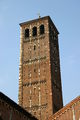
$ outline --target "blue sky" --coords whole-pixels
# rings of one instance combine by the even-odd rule
[[[39,18],[38,17],[37,13],[38,14],[39,12],[42,17],[48,15],[52,18],[52,19],[59,31],[59,45],[60,53],[61,73],[62,83],[63,95],[64,105],[66,104],[79,95],[80,95],[80,0],[0,0],[0,91],[1,91],[12,99],[17,102],[18,98],[18,86],[19,80],[18,82],[19,74],[19,65],[20,45],[20,30],[19,23],[33,19]]]

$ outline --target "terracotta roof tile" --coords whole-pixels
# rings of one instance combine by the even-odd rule
[[[80,96],[79,96],[73,100],[68,104],[61,109],[49,118],[49,120],[56,120],[56,118],[60,118],[59,117],[70,109],[71,109],[73,105],[75,106],[79,101],[80,103]]]

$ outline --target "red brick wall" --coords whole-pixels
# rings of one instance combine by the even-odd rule
[[[50,35],[49,33],[50,38],[49,36],[50,46],[50,56],[51,70],[51,75],[52,87],[53,97],[52,95],[53,99],[53,113],[57,112],[57,111],[63,107],[63,103],[62,92],[61,77],[60,70],[60,61],[59,52],[58,37],[58,33],[51,20],[50,19],[49,29]]]
[[[56,94],[58,95],[55,90],[53,90],[53,85],[52,80],[53,80],[52,76],[54,76],[52,71],[53,71],[51,63],[52,64],[53,64],[50,58],[52,54],[50,51],[53,51],[50,49],[52,49],[55,47],[51,48],[50,44],[52,44],[51,42],[52,38],[50,38],[50,34],[51,30],[49,28],[49,24],[51,24],[49,20],[49,17],[45,17],[45,18],[31,21],[21,25],[21,43],[20,62],[20,70],[19,87],[19,104],[22,106],[32,114],[36,116],[39,120],[43,119],[44,120],[49,119],[47,118],[55,112],[53,111],[56,111],[60,109],[62,106],[62,102],[60,98],[60,101],[61,107],[59,106],[57,110],[55,110],[53,102],[57,100],[55,96],[53,98],[53,94],[55,93]],[[44,24],[45,32],[45,34],[41,35],[40,34],[39,28],[41,24]],[[37,36],[35,37],[32,36],[32,29],[35,25],[37,28]],[[30,37],[26,39],[25,38],[25,29],[28,28],[30,33]],[[34,49],[34,44],[36,47],[35,51]],[[62,99],[61,93],[61,91],[59,93]],[[59,67],[59,62],[58,65]],[[59,81],[60,82],[61,78]],[[55,32],[57,32],[56,30]],[[61,90],[61,88],[59,89]],[[53,91],[55,92],[53,93]]]
[[[6,96],[4,100],[4,94],[3,96],[0,92],[0,117],[1,119],[0,120],[2,119],[3,120],[37,120],[37,119],[31,116],[30,118],[30,115],[27,115],[28,114],[27,112],[25,116],[25,113],[23,112],[24,110],[20,111],[22,110],[18,110],[23,108],[21,108],[15,103],[9,99],[9,102],[7,97]],[[16,108],[16,106],[17,106],[17,107]],[[27,111],[25,111],[25,112],[26,112]]]
[[[22,73],[21,72],[20,75],[22,74],[22,79],[21,77],[22,85],[23,86],[19,88],[21,93],[22,93],[20,98],[19,96],[19,101],[23,101],[18,103],[23,106],[23,107],[34,115],[39,119],[44,119],[44,120],[48,118],[50,114],[51,116],[53,112],[52,103],[52,96],[51,79],[50,62],[49,38],[49,33],[48,18],[44,19],[42,19],[36,22],[35,21],[28,24],[23,25],[21,29],[22,29],[21,37],[22,43],[22,61]],[[24,36],[24,32],[26,28],[29,28],[30,33],[30,37],[28,41],[26,40]],[[44,24],[45,29],[45,33],[44,35],[40,35],[39,32],[39,28],[41,24]],[[32,29],[35,25],[37,28],[37,37],[32,37]],[[36,45],[36,50],[34,50],[34,45]]]

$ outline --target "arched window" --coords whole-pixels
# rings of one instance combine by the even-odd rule
[[[41,25],[40,28],[40,34],[44,34],[44,25]]]
[[[32,31],[32,35],[35,36],[37,36],[37,27],[33,27]]]
[[[25,29],[25,38],[28,38],[29,36],[29,29]]]

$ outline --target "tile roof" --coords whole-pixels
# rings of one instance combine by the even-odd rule
[[[55,119],[60,117],[58,116],[60,116],[66,112],[71,108],[72,108],[73,104],[75,106],[79,101],[80,103],[80,96],[79,96],[73,100],[68,104],[61,109],[49,118],[49,120],[57,120]]]

